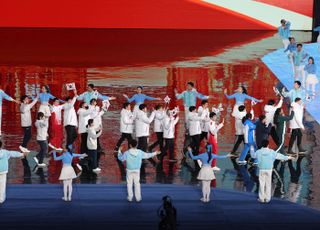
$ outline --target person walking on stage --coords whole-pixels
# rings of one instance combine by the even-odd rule
[[[211,189],[210,185],[211,181],[215,179],[215,177],[212,167],[211,169],[212,161],[215,159],[223,159],[231,156],[229,155],[231,154],[225,155],[221,155],[213,154],[211,145],[207,145],[207,151],[204,153],[194,156],[192,152],[192,148],[188,146],[188,153],[191,159],[194,160],[200,160],[202,164],[201,168],[198,175],[197,179],[201,181],[202,185],[202,197],[200,200],[205,203],[211,202],[210,201],[210,197]]]
[[[286,131],[286,122],[292,120],[294,116],[294,111],[291,111],[290,115],[286,117],[282,108],[278,108],[275,113],[274,118],[274,122],[278,139],[277,150],[275,151],[282,153],[280,154],[285,154],[284,150],[284,146]]]
[[[101,136],[102,132],[101,126],[98,130],[95,126],[93,118],[88,120],[87,131],[88,135],[87,137],[87,141],[88,155],[91,160],[91,165],[90,163],[91,168],[94,173],[98,173],[102,171],[101,170],[99,167],[98,162],[98,148],[97,139]]]
[[[130,99],[127,94],[123,94],[123,95],[127,100],[127,102],[132,103],[130,102],[135,102],[134,111],[134,113],[138,111],[140,105],[144,104],[145,100],[161,100],[161,98],[157,98],[149,96],[146,95],[142,93],[143,89],[143,86],[138,86],[137,89],[136,94],[134,94]]]
[[[199,115],[196,111],[196,107],[194,106],[190,106],[192,107],[189,107],[188,121],[188,125],[187,125],[189,132],[189,133],[191,140],[191,146],[193,150],[196,155],[199,153],[200,143],[201,127],[201,123],[205,118],[206,114],[204,112],[200,117]]]
[[[122,149],[120,146],[118,153],[118,159],[123,162],[125,161],[126,163],[126,170],[127,174],[126,178],[127,182],[127,200],[132,203],[133,197],[133,187],[134,185],[134,190],[135,198],[137,202],[141,202],[142,198],[141,194],[140,179],[140,171],[143,159],[148,159],[153,157],[161,153],[161,151],[157,151],[152,153],[147,153],[139,149],[137,149],[137,144],[138,144],[136,140],[131,140],[130,145],[130,149],[123,153],[122,154]]]
[[[270,132],[272,127],[271,123],[267,123],[267,120],[265,115],[263,114],[261,115],[260,115],[258,120],[256,122],[256,133],[255,131],[256,137],[256,144],[258,149],[262,148],[262,144],[263,140],[268,140]]]
[[[210,112],[208,107],[209,105],[207,100],[203,100],[201,103],[201,106],[198,107],[198,113],[200,117],[204,112],[206,114],[204,120],[201,121],[201,129],[200,142],[204,139],[206,139],[207,141],[209,125],[210,121],[210,116],[209,118]]]
[[[76,178],[77,177],[75,172],[72,166],[72,162],[73,158],[83,158],[87,156],[87,154],[77,154],[73,153],[73,149],[71,144],[66,151],[59,156],[57,156],[56,151],[55,149],[53,152],[53,157],[55,161],[57,161],[62,160],[63,164],[59,179],[63,181],[63,191],[64,195],[62,198],[62,200],[71,202],[72,198],[72,191],[73,189],[72,184],[72,180]]]
[[[69,97],[66,98],[66,102],[63,106],[64,112],[64,125],[66,132],[67,137],[66,140],[66,147],[67,147],[71,145],[72,146],[77,137],[77,133],[78,121],[76,112],[74,108],[74,106],[78,96],[76,90],[74,90],[74,96],[73,98]]]
[[[163,122],[166,115],[166,112],[162,105],[159,104],[155,106],[155,114],[154,125],[154,129],[153,129],[156,134],[157,138],[156,142],[155,142],[149,146],[148,151],[149,152],[151,152],[155,147],[159,145],[161,151],[163,150],[164,142],[163,137],[164,133],[163,126]]]
[[[146,150],[147,152],[148,144],[148,138],[150,134],[150,125],[152,121],[153,121],[155,116],[155,114],[154,110],[148,118],[147,111],[147,107],[145,104],[141,104],[140,106],[139,104],[139,111],[137,111],[135,121],[136,136],[138,139],[138,149],[139,149],[145,152]]]
[[[196,102],[197,98],[201,100],[208,100],[210,96],[206,96],[200,93],[195,89],[194,84],[193,82],[188,82],[187,85],[187,89],[181,93],[180,92],[179,94],[177,89],[174,90],[176,98],[177,100],[182,99],[183,101],[185,116],[185,122],[187,125],[188,119],[189,107],[196,106]]]
[[[2,147],[3,144],[1,140],[0,141],[0,204],[4,203],[6,199],[6,186],[7,176],[9,165],[8,161],[9,161],[10,158],[14,158],[25,157],[27,156],[28,152],[25,152],[9,151],[2,148],[3,146]]]
[[[256,151],[253,155],[253,156],[256,160],[259,170],[259,197],[258,201],[262,203],[269,203],[271,199],[272,193],[271,195],[272,185],[272,173],[275,160],[280,160],[285,161],[293,159],[292,157],[285,156],[269,148],[268,149],[269,141],[267,140],[263,140],[261,144],[262,148]]]
[[[244,105],[240,105],[235,111],[232,115],[235,119],[235,134],[236,138],[234,146],[230,154],[235,155],[239,147],[242,142],[244,143],[244,126],[242,122],[242,120],[246,115],[247,113],[246,108]],[[253,110],[252,111],[253,113]]]
[[[291,35],[291,33],[290,28],[291,24],[290,22],[285,20],[286,19],[281,19],[280,24],[281,22],[281,26],[278,27],[278,34],[282,40],[282,42],[285,50],[286,48],[287,50],[288,45],[290,44],[289,39],[289,38]]]
[[[53,99],[53,105],[50,107],[51,111],[51,115],[49,119],[49,142],[48,146],[53,149],[57,148],[60,149],[62,145],[63,139],[63,131],[62,112],[63,108],[64,110],[64,105],[60,104],[60,100],[58,98],[54,98],[56,99]]]
[[[301,88],[301,82],[299,81],[295,81],[294,84],[294,88],[292,89],[288,92],[285,91],[285,88],[282,88],[282,94],[284,97],[288,97],[290,99],[290,103],[296,102],[295,101],[296,98],[300,98],[304,101],[306,98],[306,94],[305,90]]]
[[[87,153],[87,136],[88,136],[86,127],[90,118],[91,112],[89,109],[89,106],[84,101],[80,103],[80,105],[78,111],[77,110],[79,124],[78,129],[78,134],[80,134],[81,141],[80,148],[80,153],[82,154]]]
[[[175,131],[175,127],[179,120],[179,118],[178,116],[174,117],[176,114],[173,113],[175,112],[168,109],[166,112],[166,116],[163,121],[163,135],[165,143],[162,154],[162,160],[165,155],[166,155],[168,150],[169,150],[169,161],[176,162],[174,161],[178,161],[174,158],[174,143]]]
[[[35,122],[35,126],[37,129],[37,136],[36,138],[38,143],[40,147],[40,151],[39,152],[34,158],[35,161],[38,167],[46,167],[46,165],[43,161],[45,156],[48,152],[48,140],[47,142],[48,134],[48,120],[45,116],[43,112],[38,112],[37,117],[37,121]]]
[[[309,57],[308,62],[308,63],[304,68],[305,72],[307,73],[306,82],[306,89],[308,93],[308,95],[311,95],[312,99],[314,99],[316,95],[316,86],[319,82],[319,81],[316,75],[316,71],[317,71],[315,63],[313,57]]]
[[[120,124],[120,128],[121,136],[117,143],[115,148],[115,152],[118,152],[118,150],[121,145],[125,139],[126,139],[128,143],[128,148],[132,138],[133,140],[132,136],[134,128],[134,125],[135,117],[132,111],[131,112],[131,107],[130,103],[127,102],[123,104],[123,107],[121,111]]]
[[[296,98],[294,103],[291,104],[293,113],[294,111],[294,116],[292,120],[290,120],[291,137],[290,137],[288,149],[288,154],[294,154],[294,155],[298,153],[305,153],[306,151],[302,146],[302,139],[303,133],[302,135],[302,131],[306,130],[303,124],[303,118],[304,108],[302,100],[300,98]],[[293,150],[293,146],[295,142],[296,141],[298,149],[298,152],[295,153]]]
[[[19,147],[19,149],[23,152],[28,152],[28,144],[31,139],[32,135],[32,121],[31,110],[37,102],[38,101],[38,97],[32,100],[31,104],[29,96],[25,95],[21,97],[21,103],[20,107],[21,119],[21,126],[24,131],[24,135],[22,143]]]
[[[297,43],[297,47],[296,51],[293,52],[293,60],[295,69],[294,74],[294,79],[297,80],[301,79],[302,81],[302,86],[305,87],[305,73],[304,69],[305,65],[305,62],[308,56],[308,54],[303,50],[303,46],[300,42],[298,45]]]

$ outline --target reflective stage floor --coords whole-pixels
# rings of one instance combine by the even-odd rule
[[[144,85],[144,94],[163,98],[167,95],[172,98],[172,105],[177,103],[182,110],[182,102],[174,100],[174,88],[183,91],[188,81],[193,81],[199,92],[213,96],[208,102],[212,105],[223,104],[224,108],[222,115],[226,122],[219,135],[219,154],[229,153],[234,143],[234,121],[230,114],[234,101],[227,101],[223,94],[224,87],[230,92],[242,84],[246,86],[250,95],[263,99],[264,103],[255,106],[255,114],[261,114],[265,101],[275,97],[272,87],[280,83],[260,59],[268,53],[281,47],[282,43],[274,32],[258,31],[231,31],[139,30],[101,30],[13,29],[0,29],[0,73],[1,87],[9,94],[18,98],[26,92],[35,95],[41,85],[49,84],[54,95],[65,97],[67,93],[64,83],[75,82],[79,92],[84,91],[88,83],[94,83],[99,91],[104,94],[117,97],[103,118],[103,133],[101,141],[106,154],[101,155],[100,164],[102,171],[99,175],[84,172],[74,181],[78,183],[117,184],[122,183],[125,177],[122,165],[117,162],[113,156],[113,149],[119,137],[119,114],[125,98],[121,94],[132,95],[137,85]],[[317,145],[320,131],[319,125],[309,114],[305,114],[306,131],[303,138],[303,142],[309,153],[299,158],[298,162],[279,164],[273,181],[274,189],[274,196],[320,209],[320,186],[316,178],[320,173],[318,168],[320,151]],[[178,163],[169,163],[166,159],[162,165],[154,166],[148,163],[142,181],[149,184],[155,183],[196,185],[198,182],[192,165],[186,164],[183,159],[183,151],[185,139],[184,130],[184,115],[182,111],[180,121],[176,129],[175,152]],[[8,183],[21,184],[59,183],[61,164],[47,158],[50,164],[47,169],[34,170],[35,164],[32,159],[38,148],[33,129],[33,138],[29,146],[33,151],[26,161],[11,159]],[[219,160],[218,165],[221,169],[212,185],[214,187],[253,193],[257,191],[257,178],[255,168],[237,165],[233,160]],[[17,149],[22,139],[22,132],[18,107],[12,103],[4,102],[3,107],[2,139],[7,149]],[[310,42],[311,33],[295,32],[296,41]],[[155,140],[155,134],[150,137],[150,144]],[[147,103],[151,108],[156,103],[151,101]],[[201,151],[205,150],[203,143]],[[34,120],[36,109],[33,113]]]

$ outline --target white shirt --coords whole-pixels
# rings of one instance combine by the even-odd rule
[[[90,150],[97,150],[97,138],[101,136],[102,132],[102,131],[101,129],[99,133],[96,133],[97,131],[95,127],[89,127],[87,130],[88,134],[87,141],[87,148]]]
[[[29,104],[21,104],[20,108],[21,116],[21,126],[24,127],[28,127],[32,126],[31,110],[33,106],[37,103],[38,99],[37,98],[34,100]]]
[[[120,131],[121,133],[125,133],[132,134],[133,132],[134,126],[134,122],[135,118],[134,114],[131,110],[123,109],[121,110],[120,127]]]
[[[142,137],[149,136],[150,123],[152,122],[155,116],[155,112],[152,112],[150,116],[148,117],[146,112],[142,111],[143,110],[138,110],[136,114],[135,124],[136,132],[136,137]]]
[[[78,132],[79,134],[84,133],[88,132],[86,127],[88,123],[88,121],[90,118],[91,111],[88,109],[80,108],[77,113],[78,115],[79,123]]]
[[[209,132],[214,135],[216,140],[218,140],[218,132],[224,125],[225,124],[221,123],[217,125],[215,121],[210,120],[209,125]]]
[[[267,127],[271,122],[272,126],[274,126],[274,116],[275,112],[277,109],[282,107],[283,101],[284,100],[280,100],[278,104],[276,106],[270,105],[265,105],[264,108],[266,119],[266,123]]]
[[[70,103],[66,103],[63,105],[64,113],[64,126],[70,125],[71,126],[78,126],[78,123],[77,116],[76,112],[74,108],[74,105],[76,101],[77,97],[75,96]]]
[[[165,116],[165,118],[163,120],[163,137],[166,139],[173,139],[175,135],[175,126],[178,122],[179,121],[179,117],[173,118],[175,117],[170,118],[169,116]]]
[[[202,122],[205,118],[205,113],[201,113],[203,114],[200,116],[194,111],[195,112],[190,112],[188,115],[188,124],[189,132],[190,136],[192,136],[201,134],[201,120]]]
[[[245,117],[247,113],[247,111],[245,110],[240,112],[237,108],[236,110],[233,111],[232,116],[235,117],[235,129],[236,133],[234,134],[239,135],[244,135],[244,130],[245,128],[242,122],[243,117]],[[251,113],[253,117],[254,115],[254,111],[252,110],[249,112]]]
[[[163,111],[157,110],[159,111],[155,111],[154,127],[154,132],[161,132],[165,131],[163,129],[163,120],[165,117],[165,111]]]
[[[59,125],[62,123],[62,111],[64,107],[64,105],[57,105],[59,106],[52,105],[51,109],[52,109],[51,113],[55,113],[57,121]]]
[[[99,106],[94,106],[90,105],[89,108],[90,112],[91,110],[91,114],[90,116],[92,120],[93,118],[94,122],[94,126],[97,130],[101,125],[102,128],[102,117],[104,113],[104,110],[101,110]]]
[[[205,117],[204,120],[201,121],[201,131],[204,132],[208,132],[209,128],[210,119],[209,114],[210,116],[209,108],[204,109],[202,106],[199,106],[198,109],[198,113],[200,117],[203,114],[201,113],[205,113]]]
[[[43,141],[47,140],[48,134],[48,120],[46,119],[44,120],[37,120],[35,123],[35,125],[37,129],[37,135],[36,137],[37,141]]]
[[[292,106],[292,111],[294,111],[294,116],[292,120],[290,120],[290,129],[304,129],[303,120],[304,106],[294,102],[290,105]]]

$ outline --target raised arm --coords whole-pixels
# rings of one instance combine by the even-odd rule
[[[143,159],[148,159],[153,157],[159,154],[160,152],[157,151],[152,153],[148,153],[144,152],[141,150],[140,150],[143,155],[142,156]]]
[[[14,99],[7,94],[2,90],[0,90],[0,93],[3,98],[9,101],[14,101]]]
[[[24,155],[23,153],[15,151],[11,151],[2,149],[0,152],[0,159],[6,156],[8,157],[6,158],[12,158],[10,157],[14,158],[23,157]]]
[[[130,99],[127,95],[126,97],[128,102],[130,103],[136,100],[136,94],[134,94]]]
[[[56,155],[56,151],[53,151],[53,157],[55,161],[61,160],[65,157],[64,156],[63,154],[59,156]]]
[[[227,98],[227,99],[231,100],[229,99],[234,99],[236,97],[237,93],[231,94],[233,95],[228,95],[225,90],[224,94]]]
[[[253,97],[246,94],[245,93],[245,98],[249,100],[251,100],[257,102],[261,102],[261,100],[259,100]]]
[[[141,119],[144,123],[149,124],[152,122],[155,116],[155,112],[152,112],[150,116],[148,117],[147,118],[147,114],[144,114],[142,118]]]
[[[176,99],[180,99],[184,98],[184,93],[186,92],[183,92],[179,94],[177,90],[175,90],[175,93]]]
[[[144,99],[145,97],[145,100],[159,100],[159,98],[157,98],[145,95]]]
[[[201,154],[196,156],[195,157],[192,153],[192,151],[190,147],[188,149],[188,153],[191,159],[194,160],[199,160],[201,157],[200,158]]]
[[[206,96],[202,94],[197,91],[193,91],[193,92],[197,98],[199,98],[201,100],[205,100],[209,98],[209,96]]]

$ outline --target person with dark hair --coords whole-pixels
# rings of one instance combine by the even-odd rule
[[[59,150],[63,150],[61,148],[63,140],[63,131],[62,112],[63,108],[64,110],[64,105],[60,104],[60,100],[58,98],[54,98],[56,99],[53,99],[53,105],[50,107],[51,111],[51,115],[49,119],[49,142],[48,146],[53,149],[58,148]]]
[[[94,121],[94,119],[90,119],[88,120],[87,131],[88,134],[87,139],[87,143],[88,153],[87,153],[91,160],[91,167],[90,167],[94,173],[98,173],[102,170],[99,168],[98,157],[98,144],[97,139],[101,136],[102,132],[102,130],[101,128],[99,129],[95,126]]]
[[[192,106],[196,106],[196,102],[197,98],[201,100],[208,100],[210,96],[206,96],[200,93],[195,89],[194,84],[193,82],[188,82],[187,85],[187,89],[181,93],[180,92],[179,94],[177,89],[174,89],[176,99],[182,99],[183,101],[184,108],[185,114],[185,122],[187,125],[188,119],[189,108]]]
[[[274,122],[278,139],[277,149],[276,152],[280,152],[281,154],[285,154],[284,151],[284,146],[286,130],[286,122],[292,120],[294,116],[294,112],[292,111],[291,110],[290,116],[285,116],[284,112],[282,108],[278,108],[275,113],[274,118]]]
[[[39,99],[41,104],[40,105],[38,112],[42,112],[44,115],[47,120],[51,115],[51,113],[49,105],[49,101],[54,99],[58,97],[56,97],[51,94],[50,89],[48,85],[43,85],[41,89],[41,93],[39,95]],[[61,102],[65,102],[63,100],[59,99]]]
[[[78,116],[79,125],[78,126],[78,134],[80,134],[81,140],[80,149],[80,153],[82,154],[87,153],[87,136],[88,136],[86,127],[90,118],[91,112],[89,109],[89,106],[88,106],[85,101],[81,102],[79,108],[77,112]]]
[[[268,140],[269,134],[271,130],[272,126],[270,122],[269,125],[267,122],[266,115],[262,114],[263,115],[260,115],[258,120],[256,122],[256,141],[257,147],[258,149],[262,148],[262,143],[264,140]]]
[[[299,153],[304,153],[307,151],[303,149],[302,145],[302,133],[305,129],[304,125],[303,124],[303,118],[304,108],[302,100],[300,98],[296,98],[294,103],[291,104],[292,108],[292,110],[294,113],[294,117],[290,122],[291,136],[289,142],[288,150],[288,154],[295,154],[293,151],[293,146],[295,142],[296,141]]]
[[[275,112],[277,109],[282,107],[283,101],[283,97],[281,96],[279,101],[277,105],[275,102],[276,101],[272,99],[268,101],[268,104],[264,106],[264,110],[266,118],[266,123],[267,127],[270,123],[271,125],[271,127],[270,134],[275,144],[278,145],[278,137],[276,132],[276,128],[274,122],[274,116]],[[258,146],[259,148],[259,145]]]
[[[199,153],[200,143],[201,127],[201,123],[205,118],[206,114],[204,112],[200,117],[199,115],[196,111],[196,107],[194,106],[190,106],[189,108],[188,123],[187,127],[189,131],[189,134],[192,140],[191,145],[195,154],[197,155]]]
[[[24,135],[22,143],[19,147],[19,149],[23,152],[28,152],[28,144],[31,139],[32,135],[32,123],[31,110],[38,100],[38,96],[37,98],[33,98],[32,102],[30,104],[30,100],[29,96],[25,95],[21,97],[21,103],[20,107],[21,119],[21,126],[24,131]]]
[[[24,152],[10,151],[3,149],[3,144],[1,140],[0,141],[0,204],[4,203],[6,199],[6,184],[7,176],[9,165],[9,159],[12,158],[26,157],[29,151],[28,152]]]
[[[296,81],[295,80],[293,89],[292,89],[288,92],[285,91],[285,88],[282,88],[282,94],[284,97],[288,97],[290,99],[290,103],[296,102],[295,101],[296,98],[300,98],[304,101],[306,98],[306,94],[305,90],[301,88],[301,83],[300,81]]]
[[[296,52],[295,50],[293,54],[294,70],[294,78],[295,80],[302,79],[302,86],[305,87],[305,75],[304,68],[306,59],[309,55],[302,49],[303,46],[300,42],[298,45],[297,43],[297,47]]]
[[[157,141],[153,143],[153,144],[149,146],[148,151],[151,152],[155,147],[159,145],[160,149],[160,151],[162,151],[164,146],[163,134],[164,132],[163,123],[164,119],[166,116],[166,112],[162,105],[159,104],[155,106],[155,114],[154,125],[154,129],[153,129],[156,134],[157,138]]]
[[[2,107],[3,99],[7,100],[8,101],[14,102],[18,104],[19,104],[19,101],[18,101],[14,99],[8,95],[0,88],[0,137],[2,134],[2,128],[1,130],[2,124]]]
[[[65,128],[67,137],[66,138],[66,147],[73,144],[77,137],[77,132],[76,128],[78,127],[78,121],[76,112],[74,108],[74,106],[78,96],[76,90],[74,90],[74,96],[73,98],[69,97],[66,98],[66,102],[63,106],[64,112],[64,120],[63,124]]]
[[[191,159],[194,160],[200,160],[201,162],[201,169],[199,172],[197,179],[201,181],[202,185],[202,192],[203,196],[200,200],[205,203],[211,202],[210,201],[210,194],[211,190],[210,185],[211,181],[215,179],[215,175],[211,167],[213,159],[223,159],[231,156],[229,155],[231,154],[225,155],[219,155],[221,156],[212,153],[212,145],[207,145],[206,150],[207,148],[207,151],[196,156],[194,156],[192,152],[192,149],[189,145],[188,149],[188,153]]]
[[[135,124],[136,132],[136,136],[138,139],[138,149],[139,149],[145,152],[146,150],[147,152],[148,144],[148,138],[150,134],[150,125],[152,121],[153,121],[155,116],[155,114],[154,110],[148,118],[147,111],[147,107],[145,104],[141,104],[140,106],[139,104],[139,111],[137,111],[136,115]]]
[[[152,153],[147,153],[139,149],[136,148],[138,144],[136,140],[131,140],[130,145],[130,149],[123,153],[122,154],[122,149],[120,146],[118,153],[118,160],[123,161],[121,162],[126,161],[126,169],[127,177],[126,175],[127,185],[127,200],[132,203],[133,197],[133,186],[134,184],[134,188],[135,198],[137,202],[141,202],[142,198],[141,196],[140,177],[140,171],[143,159],[148,159],[153,157],[161,153],[161,151],[157,151]]]
[[[136,92],[138,93],[134,94],[130,99],[127,94],[123,94],[123,95],[127,100],[127,102],[132,103],[130,102],[135,102],[134,113],[138,111],[141,104],[144,104],[145,100],[160,100],[162,99],[158,97],[158,98],[148,96],[142,93],[143,89],[143,86],[138,86]]]
[[[198,107],[198,115],[201,116],[202,116],[202,113],[205,113],[205,117],[204,120],[201,121],[201,129],[200,142],[204,139],[206,139],[207,141],[209,125],[210,121],[210,117],[209,116],[210,114],[208,101],[207,100],[203,100],[201,103],[201,106]]]
[[[248,95],[247,93],[247,89],[243,86],[239,86],[237,90],[236,90],[234,94],[230,95],[227,94],[227,89],[224,90],[224,94],[227,98],[228,100],[233,99],[235,99],[236,102],[233,108],[232,115],[234,115],[234,113],[237,113],[238,108],[240,105],[244,105],[245,101],[245,100],[249,100],[253,101],[257,103],[259,102],[263,102],[263,100],[259,100],[253,97]]]
[[[317,71],[315,63],[313,57],[309,57],[308,62],[308,63],[304,68],[305,72],[307,72],[306,85],[306,89],[309,95],[312,95],[313,100],[314,99],[316,94],[316,86],[319,82],[319,81],[316,75],[316,71]]]
[[[43,163],[44,158],[48,151],[48,143],[47,139],[48,135],[48,120],[42,112],[38,112],[37,116],[37,120],[35,123],[35,125],[37,129],[37,136],[36,138],[38,143],[40,147],[40,151],[39,152],[34,158],[35,161],[38,167],[46,167],[46,165],[47,164]]]
[[[295,70],[294,67],[293,57],[295,50],[296,52],[297,45],[295,41],[295,38],[293,37],[289,37],[289,40],[290,42],[288,46],[284,51],[286,54],[287,52],[288,58],[292,68],[292,69],[293,74]]]
[[[128,142],[128,148],[132,138],[132,136],[134,128],[134,123],[135,117],[132,111],[131,112],[131,107],[130,103],[126,102],[125,102],[121,111],[120,126],[121,137],[120,138],[118,141],[114,150],[116,152],[118,152],[118,150],[121,145],[126,138]]]
[[[177,116],[175,117],[174,111],[172,111],[168,109],[166,112],[166,116],[163,121],[163,135],[165,143],[165,146],[164,146],[161,158],[163,159],[163,158],[167,153],[168,149],[169,151],[169,161],[171,161],[175,162],[176,160],[174,157],[174,145],[175,131],[175,127],[179,120],[179,117]]]
[[[256,151],[255,134],[256,125],[254,121],[253,120],[253,115],[250,113],[248,113],[243,119],[242,121],[244,125],[244,140],[245,146],[239,158],[238,163],[241,164],[245,165],[247,163],[246,158],[248,152],[252,153],[252,151]]]
[[[224,118],[220,124],[217,124],[217,117],[216,113],[212,112],[211,112],[209,116],[210,119],[208,131],[208,136],[207,141],[208,139],[208,144],[212,145],[212,153],[214,154],[218,154],[218,132],[224,125]],[[212,162],[212,166],[214,170],[219,171],[221,169],[216,166],[216,162],[215,158]]]
[[[276,160],[280,160],[285,161],[293,159],[292,157],[285,156],[269,148],[268,149],[269,141],[267,140],[263,140],[261,144],[262,148],[256,151],[253,155],[253,156],[256,160],[259,170],[259,199],[258,201],[262,203],[269,203],[271,199],[272,179],[272,174],[274,162]]]
[[[88,84],[87,89],[87,91],[83,93],[78,96],[77,100],[81,100],[85,102],[88,106],[89,105],[91,100],[94,99],[98,100],[99,99],[103,101],[109,101],[114,100],[117,98],[112,96],[107,96],[103,95],[96,90],[94,84]]]
[[[285,50],[288,47],[289,43],[289,38],[291,35],[291,33],[290,28],[291,24],[290,22],[285,20],[286,19],[281,19],[280,24],[281,22],[281,26],[278,27],[278,34],[282,40],[284,48]]]
[[[53,152],[53,157],[55,161],[57,161],[62,160],[63,164],[59,179],[63,181],[63,191],[64,195],[61,200],[67,201],[71,201],[72,197],[72,189],[73,191],[72,184],[72,180],[76,178],[77,177],[75,172],[72,166],[72,162],[73,158],[83,158],[87,156],[87,154],[79,154],[73,153],[72,145],[65,149],[61,156],[57,156],[56,151],[55,149]]]

